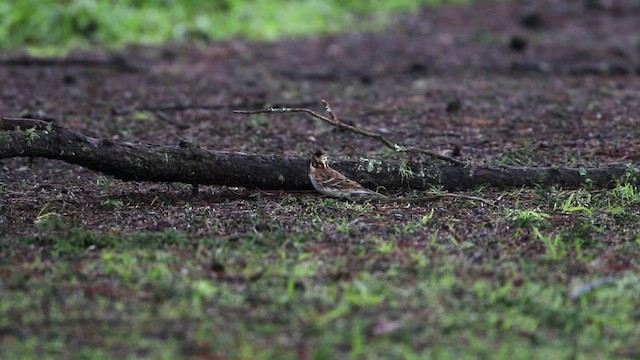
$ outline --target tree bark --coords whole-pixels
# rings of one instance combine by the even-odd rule
[[[39,157],[61,160],[71,164],[79,165],[125,181],[173,182],[207,185],[222,185],[266,189],[295,190],[311,190],[312,186],[308,178],[308,159],[275,155],[260,155],[235,152],[206,150],[187,142],[174,146],[130,143],[91,137],[38,120],[4,118],[0,122],[0,159],[16,157]],[[427,189],[433,186],[440,186],[448,190],[469,190],[483,185],[498,188],[557,185],[567,187],[577,187],[588,183],[591,187],[605,187],[613,185],[617,179],[629,174],[629,169],[622,166],[580,169],[572,168],[487,166],[460,166],[430,162],[413,162],[383,161],[363,158],[358,160],[335,160],[331,166],[372,189],[379,185],[390,191],[401,189]]]

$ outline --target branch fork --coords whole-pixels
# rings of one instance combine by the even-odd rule
[[[396,152],[416,153],[421,154],[445,161],[458,166],[466,166],[465,162],[430,150],[414,147],[400,145],[393,142],[381,134],[369,131],[341,122],[335,114],[327,101],[321,100],[326,110],[329,114],[329,117],[317,113],[312,110],[305,108],[273,108],[254,110],[234,110],[233,112],[239,114],[279,113],[304,113],[308,114],[312,117],[325,122],[331,125],[354,133],[360,135],[378,140],[386,147]]]

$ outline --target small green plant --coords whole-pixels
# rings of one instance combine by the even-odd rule
[[[298,255],[296,260],[297,262],[288,273],[286,285],[286,299],[290,299],[294,296],[296,292],[302,285],[302,280],[306,277],[312,276],[316,274],[317,270],[317,263],[306,260],[312,257],[310,253],[302,253]]]
[[[363,276],[363,279],[356,280],[345,289],[344,299],[350,306],[371,307],[375,306],[383,302],[385,298],[384,294],[380,293],[377,289],[373,289],[366,280],[367,276]]]
[[[354,232],[355,230],[351,223],[345,220],[345,221],[340,222],[335,224],[335,230],[337,233],[344,234],[350,234]]]
[[[142,121],[148,121],[153,119],[153,115],[150,112],[146,111],[136,111],[132,114],[132,118],[135,120]]]
[[[203,280],[199,280],[192,283],[191,289],[193,297],[194,304],[197,304],[195,308],[200,308],[201,302],[206,299],[210,299],[219,291],[213,283],[209,281]]]
[[[633,184],[627,183],[618,184],[611,192],[615,198],[623,200],[628,200],[639,201],[638,197],[637,186]]]
[[[108,190],[113,186],[113,182],[110,177],[105,176],[101,175],[97,177],[96,182],[97,186],[102,190]]]
[[[57,231],[66,229],[69,225],[67,219],[54,212],[48,212],[38,216],[34,222],[38,228]]]
[[[532,210],[515,210],[509,217],[514,227],[519,228],[534,228],[545,227],[549,224],[547,220],[551,216],[548,214],[543,212]]]
[[[39,212],[36,216],[36,222],[39,222],[48,218],[52,216],[60,216],[59,214],[54,211],[50,211],[46,212],[46,211],[49,206],[49,204],[46,204]]]
[[[117,209],[123,207],[124,205],[123,201],[119,199],[107,199],[103,201],[100,204],[108,208],[115,209]]]
[[[377,252],[383,254],[388,254],[392,252],[395,249],[396,245],[394,241],[392,240],[385,240],[378,238],[375,239],[376,248]]]
[[[420,221],[423,226],[428,224],[430,222],[434,215],[434,212],[435,208],[432,208],[429,214],[425,215],[422,216],[421,221]]]
[[[532,143],[528,143],[516,148],[505,148],[502,154],[496,161],[497,163],[502,165],[525,166],[530,166],[542,155],[540,150],[536,144]]]
[[[589,215],[592,215],[592,210],[585,206],[579,205],[574,205],[574,198],[577,192],[572,192],[566,200],[560,205],[560,210],[567,213],[581,212],[585,212]],[[590,196],[587,192],[587,198],[586,203],[590,202]],[[553,207],[556,208],[556,206]]]
[[[76,255],[90,248],[123,249],[132,249],[148,247],[151,248],[161,248],[168,245],[177,246],[183,246],[188,243],[185,237],[170,230],[155,233],[141,232],[127,234],[109,233],[100,233],[77,228],[76,225],[61,217],[50,217],[37,224],[41,229],[52,230],[52,234],[44,237],[30,237],[22,239],[22,242],[26,244],[35,244],[48,247],[56,254],[61,255]]]
[[[364,357],[366,353],[365,346],[364,347],[365,339],[365,330],[359,318],[357,318],[352,321],[351,328],[351,351],[350,355],[351,359],[359,359]]]
[[[566,250],[566,246],[560,234],[550,234],[546,235],[542,234],[538,228],[534,227],[532,229],[534,236],[542,242],[547,250],[547,253],[551,259],[556,260],[561,259],[565,257],[567,252]]]

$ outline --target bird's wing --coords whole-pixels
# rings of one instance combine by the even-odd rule
[[[348,178],[339,172],[332,169],[331,173],[327,173],[327,177],[321,181],[324,186],[335,189],[339,191],[348,192],[355,194],[378,194],[366,188],[357,182]]]
[[[348,178],[340,172],[330,168],[322,168],[320,169],[312,167],[310,175],[313,183],[317,190],[323,193],[328,193],[334,196],[363,195],[375,195],[384,197],[384,195],[375,192],[363,187],[362,185],[355,181]]]
[[[323,174],[321,181],[322,185],[329,187],[352,187],[356,186],[357,187],[361,185],[354,181],[349,179],[342,174],[336,171],[329,171]]]

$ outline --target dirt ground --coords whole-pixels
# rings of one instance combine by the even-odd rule
[[[578,1],[535,1],[510,3],[486,2],[472,6],[422,10],[418,15],[397,16],[396,25],[384,32],[350,34],[258,44],[245,41],[230,41],[197,48],[177,45],[160,48],[130,48],[117,55],[138,70],[128,72],[116,66],[66,65],[49,66],[1,65],[0,113],[6,116],[29,115],[55,119],[61,125],[89,135],[127,141],[174,145],[183,138],[210,149],[308,156],[314,149],[325,148],[334,156],[380,156],[382,149],[377,142],[325,126],[299,115],[248,118],[230,113],[233,108],[260,108],[275,105],[305,106],[321,111],[320,98],[328,99],[345,121],[385,134],[396,141],[424,146],[441,151],[460,144],[464,158],[477,163],[502,163],[532,166],[597,166],[638,161],[637,129],[640,107],[640,40],[638,36],[640,11],[633,1],[615,1],[605,9],[589,8]],[[14,159],[2,161],[0,179],[5,188],[4,203],[13,210],[0,218],[12,235],[27,233],[29,218],[54,196],[68,215],[79,218],[87,228],[98,227],[113,214],[84,209],[115,195],[134,202],[136,197],[170,197],[164,201],[180,201],[181,194],[164,185],[119,183],[106,193],[94,187],[98,174],[55,161]],[[121,219],[111,219],[125,230],[147,228],[134,219],[149,217],[144,207]],[[160,116],[144,112],[145,108],[164,110]],[[209,205],[212,198],[205,196],[196,202]],[[218,204],[222,209],[236,204],[223,202]],[[73,55],[92,59],[91,54]],[[186,107],[173,111],[172,105]]]
[[[344,121],[381,133],[398,142],[444,151],[460,145],[463,159],[473,162],[534,166],[604,166],[614,164],[638,165],[640,112],[640,8],[635,1],[601,1],[602,6],[587,6],[588,1],[543,0],[539,1],[484,1],[465,7],[426,8],[414,15],[398,15],[387,31],[326,36],[261,43],[238,40],[195,46],[176,44],[163,47],[131,47],[117,53],[117,60],[98,63],[83,60],[105,58],[103,54],[72,54],[77,61],[45,65],[26,62],[0,64],[0,115],[54,118],[60,125],[88,135],[125,141],[176,145],[182,138],[209,149],[305,156],[322,147],[335,157],[393,157],[375,141],[339,130],[299,114],[248,117],[231,113],[233,109],[254,109],[275,106],[297,106],[322,111],[320,99],[327,99]],[[314,194],[263,193],[255,190],[202,187],[195,197],[188,185],[179,184],[125,183],[79,167],[52,160],[15,158],[0,160],[0,234],[6,242],[50,231],[35,226],[49,212],[70,220],[80,229],[122,233],[171,229],[191,237],[232,237],[250,232],[325,230],[323,241],[311,246],[319,252],[341,256],[340,239],[389,238],[389,227],[423,218],[433,207],[440,239],[474,242],[488,258],[536,256],[545,252],[543,245],[509,227],[491,208],[445,200],[428,208],[393,205],[351,209],[346,205],[316,204],[322,199]],[[605,247],[594,251],[600,262],[590,270],[602,275],[639,269],[640,252],[616,247],[634,239],[638,216],[622,221],[611,218],[609,224],[584,236],[599,239]],[[508,193],[482,188],[479,194],[509,208],[524,203],[551,214],[550,224],[571,228],[575,215],[554,210],[560,189],[514,189]],[[349,224],[356,232],[344,235],[337,226],[324,229],[304,211],[312,205],[320,219],[348,214]],[[426,243],[409,232],[396,237],[398,244],[419,248]],[[637,215],[637,205],[625,211]],[[124,62],[134,69],[118,66]],[[508,257],[501,252],[514,250]]]

